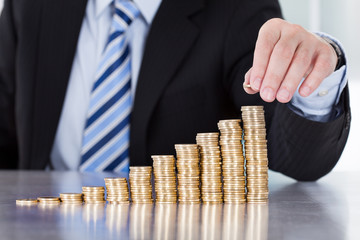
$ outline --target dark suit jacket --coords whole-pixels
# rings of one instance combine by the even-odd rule
[[[217,131],[217,120],[239,117],[241,105],[265,105],[268,131],[270,168],[300,180],[314,180],[328,173],[337,162],[345,145],[349,131],[350,115],[348,89],[343,92],[339,105],[343,112],[336,120],[326,123],[320,123],[307,120],[293,113],[286,105],[276,103],[266,104],[256,95],[251,96],[245,93],[242,86],[245,72],[251,67],[254,47],[258,31],[263,23],[272,17],[281,17],[281,10],[276,0],[163,0],[149,32],[138,82],[132,116],[130,152],[131,165],[151,165],[150,154],[174,154],[174,143],[194,143],[197,132]],[[6,0],[0,23],[0,168],[37,169],[44,169],[48,162],[61,111],[86,5],[86,0]]]

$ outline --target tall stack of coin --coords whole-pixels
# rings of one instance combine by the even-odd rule
[[[114,177],[113,178],[109,177],[104,179],[106,187],[107,196],[106,199],[109,203],[114,204],[118,204],[129,203],[129,194],[128,183],[126,178]]]
[[[251,203],[260,203],[268,201],[268,166],[267,147],[265,119],[263,106],[245,106],[241,107],[244,131],[246,166],[247,194],[247,201]]]
[[[155,188],[156,198],[156,202],[161,203],[176,203],[177,201],[176,179],[175,166],[175,159],[173,155],[152,155],[153,162],[154,176]]]
[[[47,205],[56,205],[60,204],[60,198],[58,197],[48,196],[44,196],[46,197],[38,197],[37,200],[38,200],[40,204]]]
[[[105,198],[104,200],[105,194],[105,188],[102,186],[83,186],[82,189],[83,196],[85,203],[95,204],[96,203],[105,203]]]
[[[224,194],[224,203],[246,203],[246,188],[244,170],[244,159],[242,147],[242,130],[240,126],[241,119],[233,119],[231,120],[223,120],[219,121],[218,126],[221,133],[220,140],[222,159],[223,188]]]
[[[196,141],[200,148],[200,155],[201,177],[201,191],[202,199],[203,203],[222,203],[223,201],[222,183],[221,176],[221,154],[219,144],[219,133],[215,132],[213,133],[198,133],[196,137]]]
[[[67,204],[82,204],[83,202],[83,195],[80,193],[60,193],[60,198],[62,203]]]
[[[153,203],[152,190],[152,185],[151,181],[152,175],[152,167],[150,166],[138,167],[139,166],[135,167],[130,167],[130,171],[129,176],[130,187],[131,199],[133,203]]]
[[[199,153],[199,149],[197,144],[176,144],[175,146],[177,157],[177,162],[176,164],[178,173],[177,175],[178,181],[178,185],[179,203],[200,203],[201,200],[200,195],[200,175],[199,160],[200,162]]]

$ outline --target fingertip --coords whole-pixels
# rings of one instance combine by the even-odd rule
[[[301,86],[301,88],[299,90],[299,94],[303,97],[307,97],[312,93],[311,88],[305,85],[306,86]]]
[[[254,91],[248,83],[247,85],[244,81],[243,87],[244,91],[248,94],[253,94],[258,93]]]
[[[291,96],[290,92],[285,89],[280,89],[277,94],[276,98],[279,102],[284,103],[288,103],[290,101],[291,97]]]
[[[251,83],[252,90],[253,89],[257,91],[259,91],[261,87],[262,79],[258,77],[256,77]]]
[[[269,87],[267,87],[265,88],[260,91],[260,95],[263,100],[267,102],[273,102],[275,99],[275,94],[273,89]]]

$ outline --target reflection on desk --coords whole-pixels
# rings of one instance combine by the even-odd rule
[[[266,204],[217,205],[155,204],[156,205],[148,204],[116,205],[92,204],[76,205],[63,204],[56,206],[41,208],[42,214],[45,218],[51,217],[56,209],[60,211],[61,219],[67,230],[75,231],[76,221],[74,221],[82,211],[82,221],[86,226],[86,237],[98,236],[97,229],[104,221],[107,229],[106,234],[112,238],[133,239],[178,239],[182,240],[197,239],[211,240],[220,239],[228,240],[233,239],[258,240],[263,240],[267,239],[268,225],[268,205]]]

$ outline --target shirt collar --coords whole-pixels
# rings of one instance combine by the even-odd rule
[[[142,15],[149,25],[150,24],[151,24],[156,13],[160,5],[162,0],[133,0],[136,5],[139,9]],[[113,0],[96,0],[96,17],[99,17],[104,10],[111,4]]]

